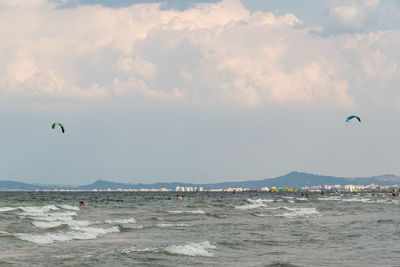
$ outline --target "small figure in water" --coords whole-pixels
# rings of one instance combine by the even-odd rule
[[[79,206],[86,206],[86,203],[84,201],[80,201],[79,204]]]
[[[181,197],[178,195],[176,195],[176,199],[179,200],[181,200]]]
[[[394,200],[396,196],[396,194],[393,188],[392,191],[392,200]]]
[[[309,198],[308,193],[307,191],[305,194],[306,199],[307,198],[308,199]]]

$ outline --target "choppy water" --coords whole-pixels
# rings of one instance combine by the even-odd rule
[[[0,196],[0,265],[74,265],[97,266],[178,266],[188,265],[237,266],[339,266],[400,266],[400,200],[391,200],[390,194],[379,194],[375,196],[368,194],[333,196],[311,194],[309,199],[305,199],[298,193],[284,195],[269,193],[213,193],[185,194],[185,200],[176,200],[174,193],[102,193],[2,192]],[[87,207],[79,207],[79,200],[87,202]]]

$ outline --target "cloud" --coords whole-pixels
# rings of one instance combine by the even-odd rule
[[[1,0],[0,5],[0,15],[5,21],[0,27],[0,33],[3,37],[0,46],[2,57],[0,61],[0,94],[6,96],[60,98],[77,98],[142,97],[149,100],[154,99],[209,102],[244,107],[254,107],[273,104],[319,106],[348,107],[364,103],[371,103],[376,100],[399,98],[399,94],[393,89],[398,80],[399,53],[397,48],[400,42],[396,29],[370,33],[362,33],[364,28],[374,23],[379,7],[379,1],[340,1],[331,5],[319,27],[325,32],[349,33],[345,35],[336,34],[320,37],[309,33],[317,27],[304,25],[294,14],[276,15],[272,13],[259,11],[250,13],[239,0],[227,0],[215,3],[204,3],[185,10],[163,10],[160,4],[137,4],[121,8],[109,8],[98,5],[89,5],[60,9],[54,3],[43,0],[29,1],[11,1]]]
[[[335,0],[327,2],[329,5],[325,12],[318,22],[322,33],[326,35],[340,33],[348,33],[363,32],[368,29],[377,24],[380,9],[379,0]]]

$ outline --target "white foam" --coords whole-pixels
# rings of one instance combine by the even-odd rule
[[[42,214],[50,211],[51,210],[59,210],[59,208],[54,205],[50,204],[52,205],[41,206],[43,207],[30,206],[24,207],[18,207],[23,211],[30,214]]]
[[[0,207],[0,212],[3,212],[10,211],[18,209],[19,208],[13,207]]]
[[[264,203],[272,202],[275,200],[267,199],[255,199],[257,200],[251,199],[247,199],[248,202],[250,202],[250,204],[247,204],[239,206],[235,206],[235,208],[244,210],[255,209],[264,207],[268,206]]]
[[[80,210],[79,207],[67,205],[57,205],[62,209],[67,210],[71,210],[78,211]]]
[[[162,223],[160,224],[159,224],[154,225],[161,228],[176,227],[187,227],[191,226],[191,225],[183,223],[177,224],[170,224]]]
[[[349,202],[361,202],[366,203],[371,201],[371,199],[361,198],[349,198],[347,199],[342,199],[342,201]]]
[[[209,251],[217,248],[213,245],[208,242],[209,241],[203,241],[205,242],[195,243],[191,243],[184,245],[179,245],[169,246],[163,249],[165,251],[171,254],[185,255],[188,256],[196,256],[211,257],[213,256],[212,252]]]
[[[128,218],[126,219],[116,219],[106,220],[105,223],[112,224],[123,224],[136,223],[136,222],[135,218]]]
[[[97,238],[97,236],[115,232],[119,232],[118,227],[113,227],[105,229],[103,228],[85,227],[79,229],[79,231],[74,230],[74,231],[63,232],[59,233],[34,234],[17,234],[15,235],[18,239],[31,242],[38,244],[48,244],[59,241],[67,241],[81,239],[93,239]]]
[[[332,196],[330,197],[324,197],[318,198],[318,200],[327,201],[338,201],[342,200],[341,197],[336,196]]]
[[[56,212],[54,213],[36,214],[32,214],[26,213],[20,214],[22,215],[31,217],[36,220],[46,221],[53,222],[60,221],[64,222],[68,222],[73,220],[73,216],[78,215],[74,212]]]
[[[127,249],[123,249],[121,252],[126,254],[134,252],[143,252],[154,251],[158,250],[155,248],[140,246],[142,247],[136,246],[132,247],[131,247]]]
[[[50,228],[56,227],[61,225],[65,224],[72,228],[75,228],[81,226],[87,226],[91,224],[89,221],[77,220],[63,221],[55,220],[53,221],[33,221],[32,224],[37,227],[45,229]]]
[[[272,199],[247,199],[248,202],[253,203],[258,203],[262,202],[263,203],[274,202],[274,200]]]
[[[313,215],[317,215],[320,213],[315,209],[317,208],[296,208],[282,207],[285,209],[291,212],[285,213],[284,213],[278,216],[291,217],[308,217]]]
[[[142,229],[145,227],[142,225],[135,225],[129,224],[131,225],[126,225],[122,226],[125,228],[134,229]]]
[[[58,221],[56,222],[47,222],[37,221],[33,221],[32,224],[37,227],[47,229],[47,228],[51,228],[59,226],[65,223],[63,222]]]
[[[174,211],[167,211],[168,213],[181,214],[185,213],[190,214],[204,214],[206,213],[202,210],[198,209],[199,210],[187,211],[180,211],[182,210]]]

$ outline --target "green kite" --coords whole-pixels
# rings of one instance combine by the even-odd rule
[[[59,123],[53,123],[51,127],[52,127],[53,130],[57,125],[59,125],[62,131],[63,134],[65,132],[63,124]]]

